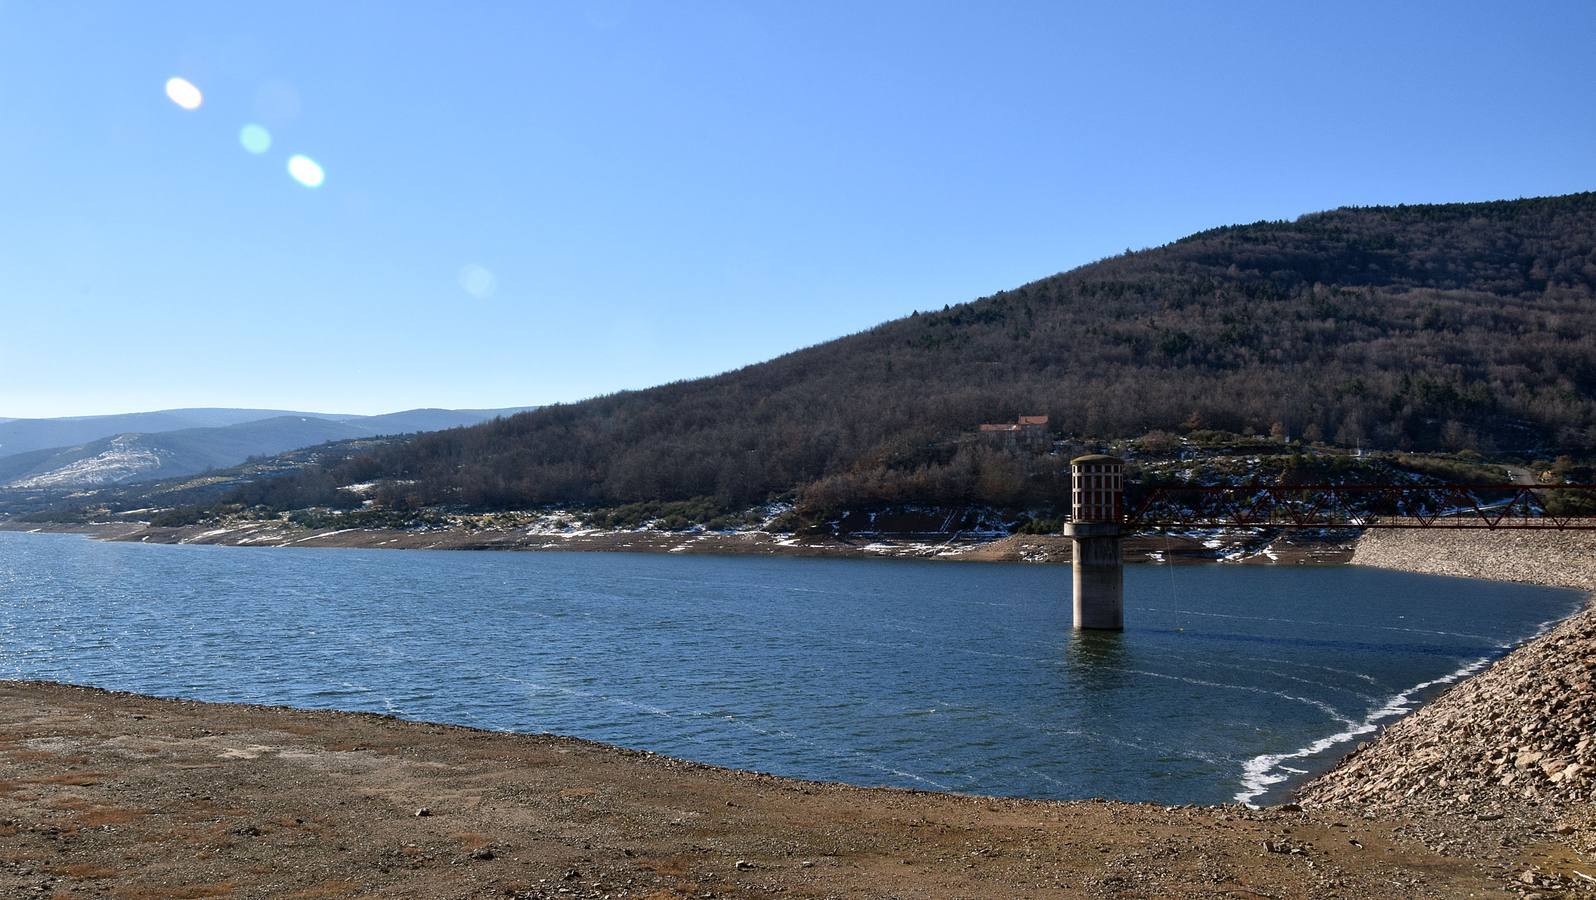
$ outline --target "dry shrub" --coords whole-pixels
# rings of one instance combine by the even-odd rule
[[[44,783],[73,786],[86,786],[100,784],[110,777],[104,773],[92,772],[69,772],[45,777],[39,781]]]
[[[359,891],[360,883],[352,879],[333,879],[316,884],[304,889],[281,896],[290,900],[312,900],[312,898],[343,897],[352,896]]]
[[[120,808],[109,807],[81,813],[75,821],[81,827],[90,828],[126,824],[142,817],[145,813],[135,810]]]
[[[640,861],[640,865],[662,876],[674,878],[686,878],[688,873],[688,867],[692,861],[689,857],[679,856],[668,859],[646,859]]]
[[[202,898],[229,896],[236,892],[236,884],[230,881],[199,885],[190,885],[172,888],[129,887],[112,895],[120,900],[198,900]]]
[[[115,868],[86,863],[68,866],[63,870],[64,874],[71,878],[81,880],[95,880],[109,878],[119,873]]]

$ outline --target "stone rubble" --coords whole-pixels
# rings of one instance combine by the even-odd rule
[[[1301,805],[1355,807],[1370,811],[1462,817],[1503,826],[1527,825],[1535,835],[1556,835],[1577,851],[1596,854],[1596,626],[1596,604],[1587,606],[1385,730],[1297,793]],[[1434,574],[1487,578],[1596,590],[1596,532],[1511,532],[1459,531],[1370,531],[1356,547],[1353,563]],[[1526,871],[1519,876],[1519,886],[1561,889],[1590,887],[1579,882],[1549,884],[1544,873]]]

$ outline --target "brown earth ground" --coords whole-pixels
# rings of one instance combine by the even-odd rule
[[[812,783],[721,769],[564,738],[493,733],[363,715],[163,700],[53,684],[0,681],[0,894],[21,897],[732,897],[774,895],[802,897],[1444,897],[1500,895],[1506,878],[1533,864],[1543,871],[1575,865],[1565,845],[1537,822],[1501,821],[1464,828],[1467,852],[1426,847],[1427,824],[1393,813],[1372,820],[1354,812],[1009,800]]]
[[[673,553],[931,559],[954,561],[1067,563],[1071,561],[1071,541],[1063,536],[1019,534],[995,539],[977,535],[879,535],[848,537],[793,535],[759,531],[694,533],[641,530],[562,534],[532,534],[515,528],[339,529],[305,529],[274,521],[219,528],[212,526],[159,527],[136,522],[77,525],[42,525],[0,521],[0,530],[78,532],[111,541],[256,547],[328,547],[386,549],[501,550]],[[1328,564],[1349,562],[1357,536],[1355,531],[1257,533],[1243,530],[1191,536],[1139,535],[1125,539],[1126,561],[1211,562],[1220,557],[1242,564]]]

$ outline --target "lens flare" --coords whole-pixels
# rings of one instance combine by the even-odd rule
[[[251,123],[244,125],[239,134],[239,142],[246,151],[253,154],[263,154],[270,149],[272,141],[270,133],[260,125]]]
[[[496,278],[490,270],[478,264],[468,264],[461,269],[458,275],[458,282],[462,289],[472,296],[478,299],[486,299],[492,296],[496,290]]]
[[[172,77],[165,83],[165,91],[170,100],[180,107],[186,110],[194,110],[199,108],[203,101],[203,95],[197,87],[186,79],[179,77]]]
[[[310,188],[316,188],[322,185],[325,179],[324,170],[318,163],[306,156],[299,154],[295,154],[290,157],[287,164],[289,175],[304,186]]]

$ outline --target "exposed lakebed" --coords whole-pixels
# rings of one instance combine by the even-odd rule
[[[0,677],[56,680],[159,695],[369,711],[497,729],[568,734],[723,765],[817,779],[1059,799],[1098,796],[1161,802],[1269,801],[1350,749],[1353,741],[1580,605],[1578,592],[1351,567],[1132,566],[1127,569],[1127,632],[1077,635],[1069,631],[1069,569],[1057,566],[634,554],[260,549],[103,543],[73,535],[0,533]]]

